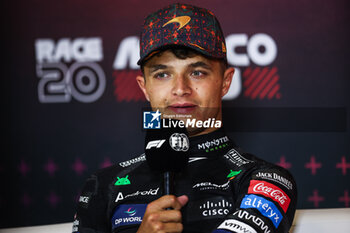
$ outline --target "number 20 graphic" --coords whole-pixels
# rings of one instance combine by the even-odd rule
[[[104,92],[106,85],[105,75],[102,69],[98,64],[90,62],[86,62],[82,63],[74,63],[68,68],[64,63],[48,63],[38,64],[37,69],[37,75],[40,79],[38,86],[38,95],[40,103],[66,103],[71,101],[72,97],[79,102],[90,103],[99,99]]]

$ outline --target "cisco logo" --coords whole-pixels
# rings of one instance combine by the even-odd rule
[[[214,202],[208,201],[203,204],[199,206],[199,208],[201,211],[202,216],[206,217],[213,216],[223,216],[228,214],[232,205],[232,204],[227,201],[223,200]]]

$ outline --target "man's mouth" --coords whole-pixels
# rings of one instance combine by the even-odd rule
[[[183,103],[179,104],[173,104],[167,107],[170,109],[170,110],[178,114],[189,114],[195,110],[197,106],[198,105],[196,105],[189,103]]]

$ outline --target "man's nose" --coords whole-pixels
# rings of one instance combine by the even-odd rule
[[[173,80],[174,84],[173,85],[172,94],[178,96],[186,96],[191,94],[192,90],[190,86],[189,80],[184,76],[183,75],[179,75]]]

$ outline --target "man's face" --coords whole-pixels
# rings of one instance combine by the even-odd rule
[[[159,109],[165,118],[183,119],[187,117],[203,121],[209,119],[221,120],[221,99],[228,91],[234,71],[234,69],[230,68],[223,70],[221,63],[216,60],[211,60],[199,55],[183,59],[177,58],[169,49],[149,59],[144,67],[144,72],[145,78],[139,75],[137,78],[138,83],[146,98],[150,103],[153,110]],[[211,132],[216,128],[203,128],[199,129],[188,129],[190,135],[193,136]]]

